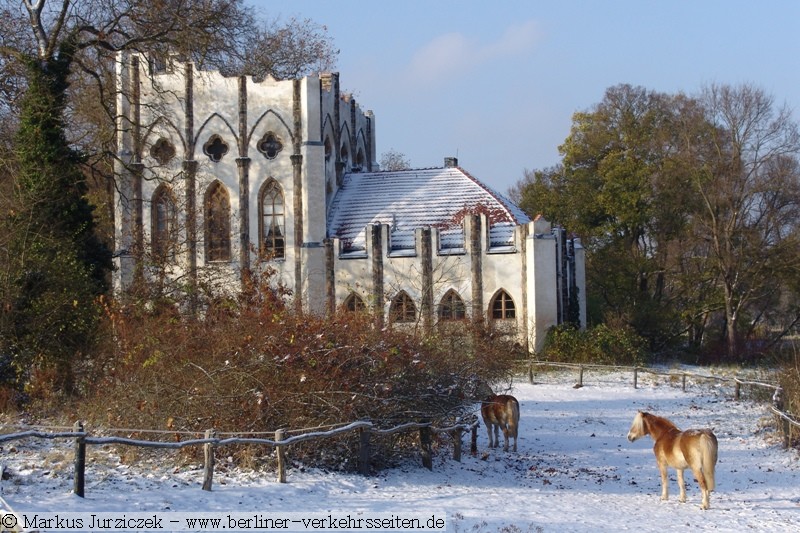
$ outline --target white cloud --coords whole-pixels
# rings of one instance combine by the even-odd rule
[[[533,19],[522,23],[509,26],[501,37],[496,41],[484,44],[468,38],[463,33],[449,33],[438,36],[418,50],[414,55],[406,71],[415,81],[415,85],[423,85],[437,84],[451,77],[465,75],[479,68],[489,62],[516,56],[532,51],[540,36],[538,24]],[[420,79],[426,83],[420,84]]]

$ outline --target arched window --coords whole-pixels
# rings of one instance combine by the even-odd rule
[[[363,150],[359,147],[357,151],[355,164],[359,169],[363,169],[363,168],[365,164],[365,158]]]
[[[390,318],[392,323],[414,322],[416,319],[416,307],[413,301],[405,291],[401,291],[398,295],[395,296],[391,303],[390,312]]]
[[[279,184],[271,178],[262,188],[259,200],[260,234],[261,252],[263,256],[274,258],[285,258],[285,228],[284,197]]]
[[[507,292],[501,289],[494,297],[491,304],[491,315],[493,319],[501,320],[504,319],[515,319],[515,308],[513,300]]]
[[[204,205],[205,241],[206,261],[229,261],[231,257],[230,222],[230,205],[228,191],[219,181],[215,181],[208,189],[206,193]]]
[[[466,311],[464,303],[460,296],[453,290],[450,290],[444,295],[439,304],[437,312],[440,321],[457,320],[462,320],[466,318]]]
[[[330,160],[332,153],[332,148],[330,138],[326,135],[324,142],[324,148],[325,160],[328,161]]]
[[[352,312],[366,312],[367,308],[365,303],[363,299],[353,291],[347,298],[344,303],[344,307],[347,311]]]
[[[159,256],[165,256],[173,252],[176,241],[177,212],[175,199],[170,188],[166,185],[161,184],[155,191],[152,198],[151,211],[151,245],[153,254]]]

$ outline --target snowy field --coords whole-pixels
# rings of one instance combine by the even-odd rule
[[[748,401],[734,402],[732,385],[715,382],[691,383],[684,393],[678,381],[671,384],[666,377],[640,373],[638,389],[632,387],[632,374],[586,372],[583,388],[574,388],[575,374],[538,375],[534,385],[521,378],[511,391],[522,403],[518,453],[487,449],[484,427],[480,427],[477,456],[470,456],[467,434],[461,463],[451,460],[449,445],[439,450],[431,472],[416,462],[369,477],[290,468],[285,485],[274,482],[274,472],[259,473],[224,467],[224,457],[219,459],[212,492],[201,491],[202,465],[176,467],[168,461],[135,461],[125,465],[107,449],[89,447],[85,499],[72,495],[72,444],[31,439],[3,444],[0,455],[8,474],[0,484],[3,498],[18,512],[153,512],[265,512],[428,513],[447,516],[447,529],[454,532],[533,531],[583,532],[610,531],[662,531],[680,528],[704,531],[800,531],[800,469],[797,452],[784,450],[767,424],[771,416],[767,405]],[[678,503],[675,476],[671,470],[670,501],[660,502],[660,481],[649,436],[631,444],[625,438],[637,408],[668,418],[681,428],[712,427],[719,440],[716,490],[711,496],[711,510],[700,511],[700,490],[687,470],[688,503]]]

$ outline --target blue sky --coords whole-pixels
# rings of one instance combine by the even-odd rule
[[[569,133],[573,112],[587,110],[601,101],[606,88],[624,83],[670,93],[697,93],[704,85],[753,83],[773,96],[778,104],[787,103],[800,116],[800,0],[737,0],[603,1],[551,0],[543,1],[405,0],[401,1],[365,0],[246,0],[269,18],[309,18],[326,27],[340,53],[336,64],[343,90],[353,93],[361,107],[375,112],[378,156],[391,149],[405,154],[415,168],[442,166],[444,157],[457,155],[460,165],[480,180],[504,194],[525,172],[559,163],[558,147]]]

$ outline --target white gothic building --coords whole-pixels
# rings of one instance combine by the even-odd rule
[[[282,81],[222,76],[219,72],[200,71],[188,62],[157,66],[138,55],[120,55],[118,62],[118,182],[116,198],[116,292],[126,291],[141,276],[169,276],[189,285],[212,273],[236,289],[244,273],[265,257],[291,292],[298,310],[323,314],[368,309],[387,325],[411,322],[431,328],[442,321],[470,319],[515,338],[533,352],[541,347],[547,329],[578,313],[585,326],[585,281],[583,248],[542,218],[532,220],[518,207],[462,169],[454,158],[445,158],[441,168],[381,172],[377,163],[376,121],[372,111],[363,111],[352,97],[340,91],[338,73]],[[167,258],[158,267],[148,257]]]

